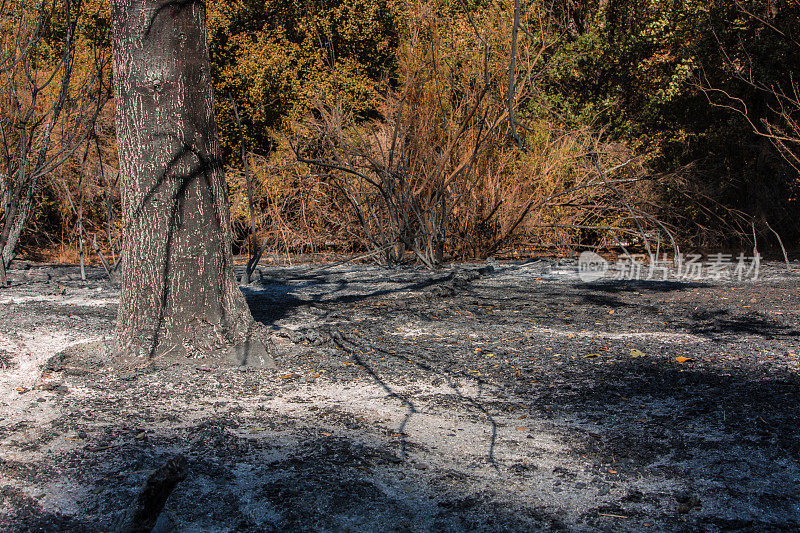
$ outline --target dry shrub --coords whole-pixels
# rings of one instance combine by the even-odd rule
[[[344,226],[360,244],[388,262],[402,261],[408,251],[430,267],[439,264],[450,247],[453,216],[476,186],[484,169],[489,168],[507,134],[508,109],[504,104],[504,66],[497,60],[501,55],[467,16],[452,20],[439,16],[437,1],[418,5],[411,20],[409,34],[400,53],[400,80],[398,88],[384,87],[380,120],[361,124],[337,102],[317,101],[317,116],[301,129],[302,144],[297,147],[298,158],[315,172],[323,174],[323,180],[350,209],[340,211],[345,217]],[[529,86],[528,71],[519,72],[514,96],[517,103],[525,96]],[[498,23],[492,38],[502,34],[500,19],[489,22]]]
[[[333,193],[333,206],[341,227],[366,250],[387,263],[403,261],[409,253],[427,266],[436,266],[448,256],[457,259],[477,258],[534,243],[541,247],[616,246],[639,245],[647,250],[672,241],[670,228],[657,219],[652,186],[642,161],[624,144],[605,141],[603,135],[588,128],[567,128],[545,113],[531,111],[540,108],[534,84],[547,43],[533,43],[529,34],[519,40],[512,98],[506,93],[512,18],[506,9],[484,10],[481,22],[467,15],[450,20],[437,15],[437,1],[418,5],[399,61],[401,68],[399,87],[384,86],[380,121],[362,122],[336,102],[318,101],[315,116],[298,129],[297,158]],[[544,24],[528,12],[524,24]]]
[[[330,216],[332,198],[321,181],[304,173],[304,169],[297,164],[291,151],[283,140],[275,138],[279,146],[268,157],[251,152],[247,154],[253,181],[253,199],[258,237],[257,241],[262,250],[288,254],[315,253],[320,250],[330,250],[347,251],[348,239],[336,239],[335,231],[339,218]],[[251,243],[247,237],[249,230],[249,208],[245,174],[241,169],[227,168],[226,172],[229,188],[233,229],[240,250]],[[247,250],[252,257],[254,250]]]

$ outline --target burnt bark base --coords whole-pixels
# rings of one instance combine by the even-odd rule
[[[278,369],[274,358],[290,354],[293,348],[283,339],[274,339],[262,332],[258,332],[238,344],[228,346],[212,352],[195,352],[194,357],[189,357],[184,349],[178,347],[159,356],[136,355],[129,351],[120,351],[116,349],[113,337],[98,341],[90,341],[77,344],[58,352],[47,360],[43,367],[43,373],[62,373],[66,375],[80,377],[103,372],[110,368],[119,373],[123,380],[133,380],[141,376],[164,368],[185,366],[190,369],[198,366],[223,368],[228,367],[248,368],[269,371]]]

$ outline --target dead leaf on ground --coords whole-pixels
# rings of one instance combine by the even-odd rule
[[[675,358],[678,363],[682,364],[688,362],[694,361],[694,359],[689,357],[680,356]]]

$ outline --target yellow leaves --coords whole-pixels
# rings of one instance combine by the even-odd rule
[[[689,362],[694,361],[694,359],[689,357],[679,356],[674,359],[679,363],[682,364]]]
[[[646,355],[645,353],[640,350],[636,349],[630,349],[630,354],[632,358],[636,358],[645,357]]]

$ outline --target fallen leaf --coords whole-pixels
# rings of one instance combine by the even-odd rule
[[[517,431],[526,431],[528,427],[522,426],[516,428]]]
[[[682,364],[686,362],[693,361],[695,360],[692,358],[680,356],[675,358],[678,363]]]
[[[616,474],[618,473],[617,471],[612,469],[608,469],[608,473],[612,474]]]
[[[608,314],[613,314],[616,312],[614,311],[616,310],[612,309],[608,311]]]
[[[600,354],[596,353],[592,353],[584,355],[584,358],[589,358],[600,357]]]
[[[631,349],[630,353],[631,357],[637,358],[640,357],[645,357],[646,355],[643,351],[636,349]]]
[[[135,439],[140,440],[144,438],[145,438],[146,434],[147,433],[143,431],[141,432],[135,436]]]

